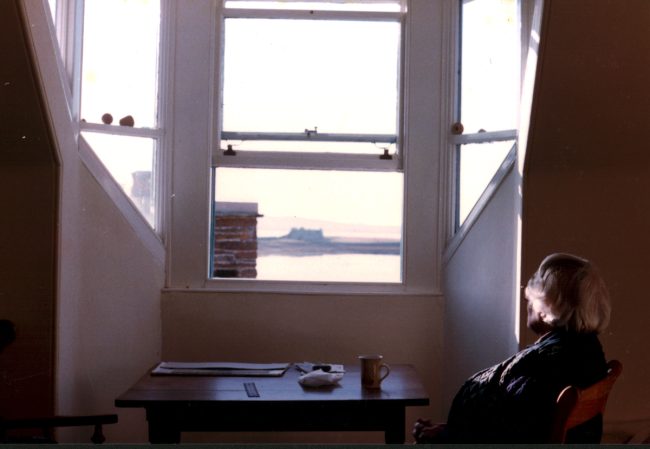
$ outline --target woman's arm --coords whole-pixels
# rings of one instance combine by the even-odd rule
[[[432,421],[427,419],[418,419],[414,425],[412,434],[413,434],[416,443],[420,444],[441,443],[445,442],[446,430],[446,423],[432,423]]]

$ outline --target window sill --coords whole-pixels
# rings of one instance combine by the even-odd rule
[[[204,287],[189,287],[185,288],[169,287],[162,291],[169,292],[202,293],[210,292],[221,293],[247,293],[299,295],[319,295],[352,296],[375,295],[406,296],[423,296],[440,295],[441,293],[429,287],[408,287],[403,284],[371,283],[362,284],[358,283],[316,282],[272,281],[255,281],[240,279],[211,280],[206,280]]]

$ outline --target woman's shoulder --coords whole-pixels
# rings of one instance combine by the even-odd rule
[[[543,353],[547,352],[551,354],[557,353],[576,352],[582,353],[587,352],[594,352],[598,354],[602,353],[602,346],[596,333],[583,333],[561,329],[550,332],[539,340],[537,344],[539,352]]]
[[[585,364],[590,367],[596,367],[598,372],[606,363],[602,347],[596,334],[582,334],[561,330],[550,332],[512,358],[506,371],[522,375],[529,374],[537,377],[546,373],[552,374],[560,370],[572,369],[575,365]]]
[[[547,370],[553,373],[553,377],[559,376],[566,379],[571,383],[581,386],[590,384],[605,375],[607,369],[605,356],[597,334],[593,333],[581,333],[569,331],[552,332],[548,339],[541,341],[538,350],[539,362],[544,364]]]

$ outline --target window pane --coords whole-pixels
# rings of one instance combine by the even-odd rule
[[[48,2],[52,18],[53,18],[53,23],[57,24],[56,23],[56,14],[57,0],[48,0]]]
[[[461,145],[459,149],[459,161],[460,165],[459,182],[459,224],[462,224],[489,183],[514,144],[514,141],[499,142],[476,144]]]
[[[398,57],[400,24],[390,22],[324,21],[268,19],[226,19],[223,106],[223,131],[302,133],[307,129],[330,134],[396,134],[398,118]]]
[[[152,227],[155,227],[155,197],[154,180],[152,174],[154,170],[155,140],[147,138],[121,136],[87,132],[82,132],[84,137],[117,182],[148,221]]]
[[[81,118],[92,123],[102,123],[102,114],[109,113],[114,119],[115,126],[122,117],[133,116],[136,127],[156,127],[156,122],[158,55],[158,41],[160,22],[159,0],[86,0],[84,10],[83,65],[82,78]]]
[[[383,282],[401,282],[401,233],[403,184],[402,175],[398,173],[217,168],[215,176],[215,230],[213,266],[215,277],[243,277],[272,280]]]
[[[264,0],[260,1],[246,0],[227,0],[224,5],[228,8],[273,9],[312,10],[328,10],[351,11],[372,11],[399,12],[401,7],[401,0],[383,0],[371,1],[365,0],[361,1],[357,0],[317,1],[313,0],[301,1],[282,1]]]
[[[519,93],[520,57],[519,59],[520,41],[516,0],[462,0],[462,60],[461,91],[461,119],[466,133],[475,133],[482,129],[488,131],[515,129],[517,124]]]

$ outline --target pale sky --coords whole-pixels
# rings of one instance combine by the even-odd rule
[[[225,83],[225,129],[297,132],[318,126],[320,132],[396,133],[398,27],[395,23],[367,24],[340,22],[335,33],[323,22],[291,21],[278,28],[277,21],[239,21],[228,25],[228,43],[241,42],[241,47],[226,53]],[[133,115],[137,127],[155,127],[159,6],[156,0],[87,1],[83,86],[82,117],[91,123],[100,123],[102,114],[112,113],[115,125],[122,116]],[[241,173],[225,169],[217,181],[218,200],[259,202],[259,211],[268,216],[299,216],[355,223],[362,217],[377,225],[400,226],[403,191],[401,174],[310,171],[252,171],[248,180]],[[477,0],[466,3],[464,11],[464,39],[462,120],[467,132],[516,128],[518,60],[518,36],[514,0]],[[104,137],[94,139],[100,157],[129,194],[132,171],[152,169],[153,149],[146,139]],[[463,166],[463,215],[468,211],[503,158],[504,150],[476,152]],[[109,142],[119,138],[121,151],[111,151]],[[260,36],[261,41],[247,40],[246,35]],[[352,97],[354,106],[343,106]],[[297,33],[310,38],[294,39]],[[286,96],[288,91],[299,92],[294,96]],[[278,36],[276,41],[269,39],[272,33]]]

